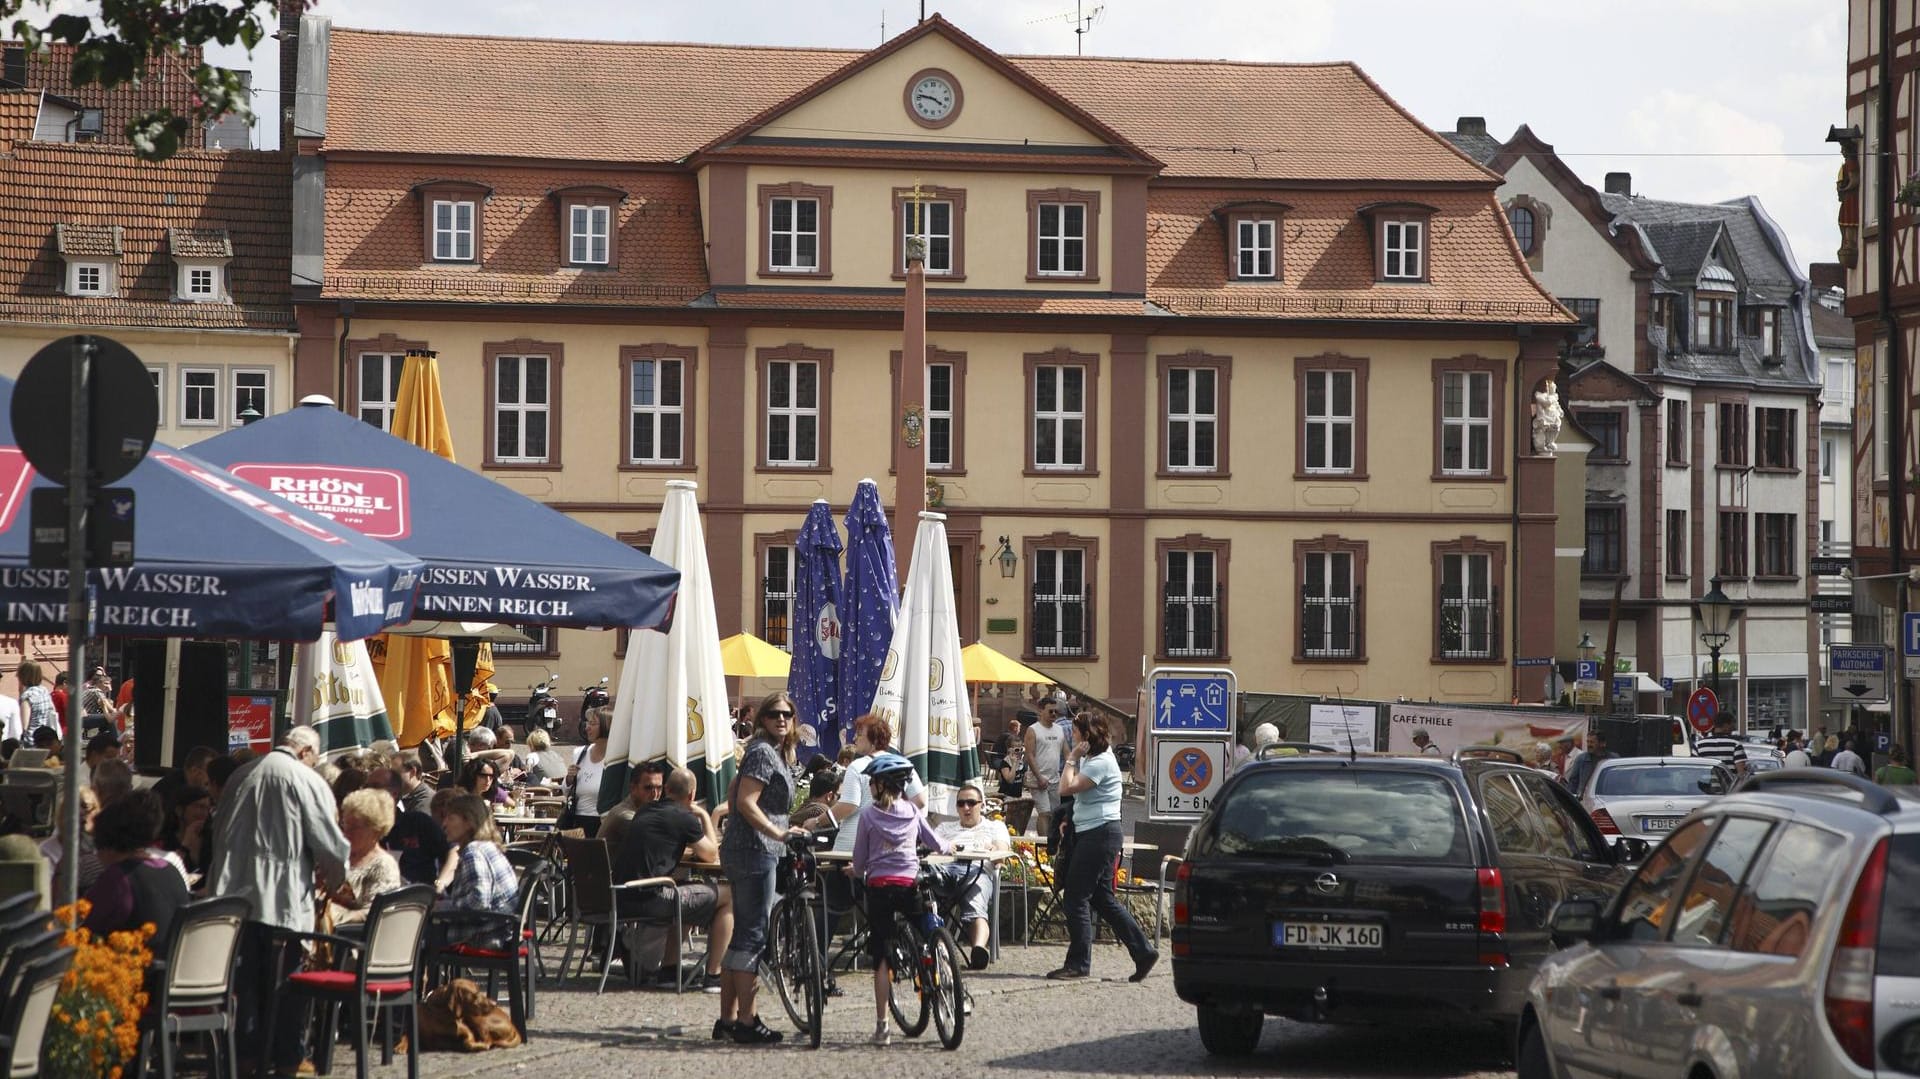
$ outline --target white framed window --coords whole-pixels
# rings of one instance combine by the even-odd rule
[[[1213,471],[1218,467],[1217,452],[1218,413],[1217,370],[1210,367],[1172,367],[1167,369],[1167,467],[1169,471]]]
[[[1443,373],[1442,392],[1441,473],[1453,475],[1484,475],[1491,473],[1492,402],[1491,375],[1485,372],[1455,372]]]
[[[1037,206],[1036,274],[1043,275],[1086,276],[1087,207],[1080,203],[1041,202]]]
[[[216,368],[181,367],[179,371],[180,391],[179,423],[183,426],[214,426],[220,423],[219,407],[220,403],[221,371]]]
[[[1034,654],[1046,656],[1075,656],[1089,652],[1087,566],[1087,552],[1079,548],[1041,548],[1033,551],[1032,618]]]
[[[1305,553],[1302,564],[1301,599],[1301,654],[1307,658],[1345,658],[1358,656],[1357,591],[1353,553],[1345,551],[1310,551]]]
[[[603,205],[589,205],[575,204],[570,207],[569,220],[569,250],[571,263],[577,265],[607,265],[610,260],[611,207]]]
[[[774,272],[813,272],[819,270],[819,254],[820,200],[816,198],[775,196],[768,200],[768,221],[769,233],[768,266]]]
[[[1236,224],[1236,276],[1245,279],[1269,279],[1276,276],[1276,221],[1269,219],[1239,219]]]
[[[441,261],[470,261],[474,259],[475,220],[476,204],[468,200],[436,200],[432,203],[433,225],[433,259]]]
[[[792,628],[794,608],[798,590],[795,572],[796,553],[793,547],[783,544],[773,544],[764,548],[761,585],[761,635],[764,640],[786,651],[792,652]]]
[[[1387,219],[1380,222],[1381,277],[1386,280],[1418,281],[1425,278],[1424,244],[1425,224],[1423,220]]]
[[[637,358],[630,361],[630,463],[650,465],[677,465],[683,461],[684,401],[684,361],[677,358]]]
[[[951,363],[929,363],[926,372],[926,425],[925,442],[927,467],[932,470],[951,470],[955,467],[954,427],[956,416],[955,380],[957,376],[956,367]]]
[[[1220,656],[1218,568],[1215,551],[1177,549],[1165,551],[1165,575],[1163,585],[1162,655],[1183,658],[1207,658]]]
[[[271,371],[267,369],[234,368],[230,371],[229,380],[232,407],[228,417],[232,426],[240,426],[245,422],[241,417],[250,408],[260,417],[265,417],[270,413],[271,391]]]
[[[771,466],[814,467],[819,465],[820,364],[809,360],[772,360],[767,363],[767,464]]]
[[[1491,557],[1485,554],[1460,553],[1441,556],[1440,604],[1439,608],[1440,656],[1445,659],[1490,659],[1495,655],[1494,630],[1498,620],[1492,578]]]
[[[223,267],[216,264],[198,263],[184,263],[177,268],[176,294],[179,299],[197,302],[215,302],[224,299]]]
[[[549,425],[551,359],[543,355],[500,355],[495,357],[494,461],[500,463],[545,463],[549,457],[548,431]]]
[[[70,262],[68,266],[68,293],[75,296],[109,296],[113,294],[114,277],[112,264],[104,262]]]
[[[1034,404],[1034,468],[1039,469],[1083,469],[1086,463],[1085,442],[1086,418],[1086,368],[1078,365],[1043,364],[1035,367]]]
[[[405,357],[403,353],[361,353],[358,358],[359,371],[357,413],[361,420],[384,431],[391,431]]]
[[[1316,370],[1305,373],[1305,467],[1306,472],[1343,474],[1354,471],[1355,395],[1355,372],[1346,370]]]
[[[901,267],[905,270],[907,246],[916,238],[922,243],[923,267],[928,274],[948,274],[954,271],[954,247],[953,238],[954,204],[949,201],[927,201],[920,204],[921,227],[916,234],[914,221],[915,207],[909,199],[902,208],[903,233]]]

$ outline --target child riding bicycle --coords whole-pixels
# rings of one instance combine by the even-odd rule
[[[908,779],[915,774],[911,762],[896,753],[884,752],[875,755],[866,772],[873,798],[861,812],[859,831],[852,855],[854,877],[865,881],[865,908],[869,932],[869,951],[873,961],[876,1025],[871,1044],[886,1045],[889,1041],[888,1012],[892,994],[890,962],[895,914],[918,915],[915,886],[919,868],[918,848],[927,847],[947,854],[951,847],[934,832],[920,807],[904,796]]]

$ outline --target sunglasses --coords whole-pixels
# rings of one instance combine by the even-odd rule
[[[979,806],[983,803],[979,800],[958,800],[957,805],[962,808]]]
[[[790,710],[774,710],[767,713],[768,716],[778,718],[786,718],[790,719],[794,716],[794,712]]]
[[[490,770],[488,771],[481,771],[475,774],[481,778],[495,778],[498,774],[495,772]]]

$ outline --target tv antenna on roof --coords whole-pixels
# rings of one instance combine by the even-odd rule
[[[1090,11],[1083,10],[1083,0],[1076,0],[1076,11],[1070,14],[1066,13],[1030,20],[1030,24],[1047,22],[1071,20],[1076,34],[1076,55],[1084,55],[1084,36],[1089,32],[1094,21],[1104,12],[1106,4],[1095,4]]]

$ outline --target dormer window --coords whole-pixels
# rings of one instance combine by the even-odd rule
[[[179,294],[182,299],[198,302],[216,301],[221,299],[220,267],[187,264],[181,267]]]
[[[1691,345],[1696,351],[1731,352],[1737,282],[1732,272],[1717,263],[1709,262],[1701,268],[1696,281],[1694,339]]]
[[[1214,218],[1222,224],[1227,247],[1227,276],[1230,281],[1275,282],[1283,276],[1281,229],[1284,215],[1291,207],[1274,202],[1251,202],[1223,206],[1213,211]]]
[[[1428,281],[1429,243],[1429,222],[1435,208],[1415,203],[1377,204],[1361,208],[1362,218],[1370,223],[1370,237],[1373,247],[1376,280],[1385,283],[1422,283]]]
[[[225,278],[225,269],[232,256],[232,246],[226,229],[211,229],[174,228],[168,230],[168,251],[176,266],[174,299],[191,302],[222,302],[229,299]]]
[[[1747,308],[1747,331],[1763,359],[1778,360],[1782,355],[1782,342],[1780,330],[1781,308],[1767,306]]]
[[[484,207],[492,192],[488,186],[467,181],[437,180],[416,185],[412,190],[422,205],[426,261],[442,263],[479,263],[484,249]]]
[[[97,262],[81,262],[69,264],[69,294],[77,296],[104,296],[112,294],[110,264]]]
[[[609,240],[611,208],[606,206],[574,205],[569,211],[569,240],[570,260],[577,265],[605,265],[609,258]]]
[[[117,295],[118,264],[123,252],[120,226],[62,224],[55,225],[55,248],[65,265],[63,290],[67,295],[79,297],[108,297]]]
[[[625,191],[596,185],[583,185],[560,189],[550,193],[558,208],[561,240],[560,261],[563,266],[593,269],[606,269],[618,264],[619,207],[626,197]]]

